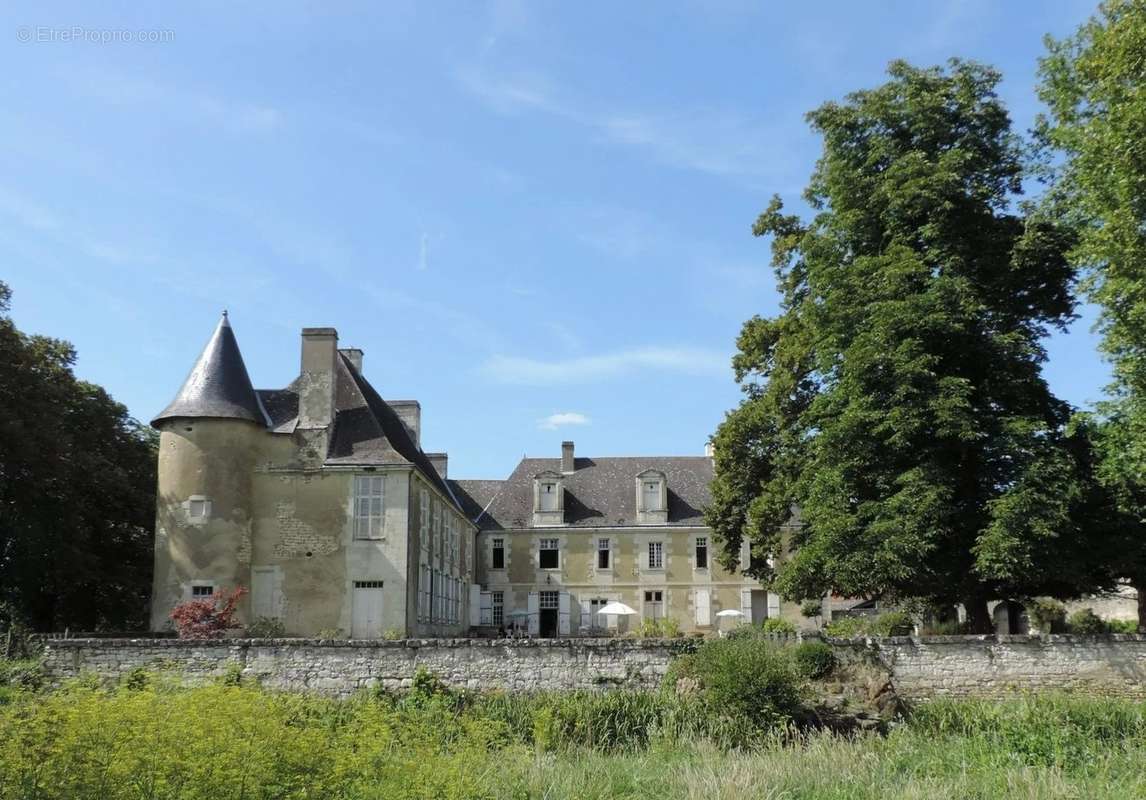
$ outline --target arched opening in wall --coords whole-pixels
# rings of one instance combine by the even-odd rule
[[[996,634],[1007,635],[1024,635],[1029,633],[1029,618],[1026,610],[1021,603],[1011,600],[1006,600],[998,603],[993,610],[993,621]]]

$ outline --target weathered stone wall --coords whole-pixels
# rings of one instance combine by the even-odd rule
[[[47,670],[56,681],[91,672],[112,681],[137,668],[170,670],[188,684],[208,682],[237,666],[268,688],[311,690],[344,695],[376,684],[395,689],[407,687],[417,667],[423,666],[450,684],[469,688],[523,691],[542,689],[599,689],[620,686],[652,688],[659,683],[675,653],[693,646],[696,640],[571,639],[522,641],[457,639],[358,642],[297,640],[231,640],[196,642],[173,640],[77,639],[48,641]],[[1021,690],[1061,690],[1146,698],[1146,636],[993,636],[891,637],[883,639],[829,640],[843,662],[862,660],[885,669],[898,694],[911,700],[942,696],[998,696]]]
[[[318,691],[340,695],[379,685],[393,690],[408,687],[417,667],[423,666],[451,685],[475,689],[533,690],[540,689],[596,689],[619,686],[648,689],[658,685],[675,651],[688,646],[686,639],[660,642],[618,639],[542,640],[412,640],[400,641],[228,640],[197,642],[170,639],[132,640],[73,639],[48,641],[46,661],[49,674],[55,682],[93,673],[106,680],[116,680],[137,668],[171,672],[190,685],[208,682],[239,666],[245,675],[259,680],[266,688]]]

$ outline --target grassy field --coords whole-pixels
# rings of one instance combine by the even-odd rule
[[[0,705],[0,798],[91,800],[149,799],[362,798],[796,798],[1114,798],[1146,797],[1146,705],[1125,701],[1050,696],[1019,698],[1005,702],[940,702],[921,707],[885,735],[867,733],[850,738],[777,727],[745,734],[704,704],[691,704],[667,693],[562,694],[527,697],[457,695],[426,687],[402,698],[365,695],[343,702],[296,694],[274,694],[249,686],[220,685],[190,690],[165,687],[151,676],[139,675],[114,690],[77,686],[53,692],[16,691]]]

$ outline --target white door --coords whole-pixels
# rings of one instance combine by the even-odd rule
[[[277,569],[273,567],[255,567],[252,571],[252,613],[254,618],[272,618],[276,619],[280,617],[280,602]]]
[[[711,624],[710,611],[710,595],[708,589],[697,589],[695,595],[695,624],[698,626],[708,626]]]
[[[473,627],[483,624],[482,615],[484,608],[483,604],[484,600],[484,595],[479,584],[469,584],[469,609],[470,625]]]
[[[535,636],[539,634],[540,611],[539,602],[539,594],[536,592],[530,592],[527,599],[528,629],[529,634]]]
[[[558,635],[567,637],[570,633],[570,596],[568,592],[561,592],[559,595],[558,618]]]
[[[382,634],[383,608],[383,594],[382,581],[355,581],[352,596],[352,616],[351,637],[357,639],[373,639],[380,638]]]

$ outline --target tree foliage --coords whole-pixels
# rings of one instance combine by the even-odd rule
[[[150,587],[152,539],[155,509],[155,435],[137,422],[100,387],[77,379],[71,370],[76,356],[72,346],[60,340],[21,333],[7,314],[12,292],[0,281],[0,598],[36,629],[85,629],[138,627],[144,623]]]
[[[1072,320],[1074,271],[1065,254],[1075,243],[1071,227],[1016,202],[1025,176],[1022,149],[995,89],[1000,75],[983,65],[953,60],[947,68],[920,69],[895,61],[886,84],[819,107],[807,117],[825,144],[804,198],[815,212],[808,223],[786,213],[776,198],[755,223],[754,234],[772,237],[773,262],[784,302],[777,318],[751,318],[741,332],[733,368],[746,396],[714,435],[717,475],[708,518],[730,564],[747,536],[755,556],[751,571],[791,598],[817,597],[829,591],[852,595],[886,594],[965,602],[979,627],[986,625],[986,599],[1045,592],[1072,593],[1109,582],[1087,539],[1105,536],[1100,491],[1088,477],[1089,441],[1067,429],[1071,408],[1051,394],[1042,376],[1042,337]]]
[[[1099,457],[1098,476],[1114,495],[1127,520],[1121,564],[1140,591],[1139,624],[1146,627],[1146,3],[1141,0],[1109,0],[1075,35],[1061,41],[1048,40],[1048,55],[1040,62],[1040,95],[1049,110],[1038,126],[1041,142],[1060,158],[1052,171],[1053,185],[1046,204],[1073,219],[1081,234],[1070,258],[1087,273],[1083,286],[1101,310],[1102,347],[1112,363],[1114,381],[1091,426]]]

